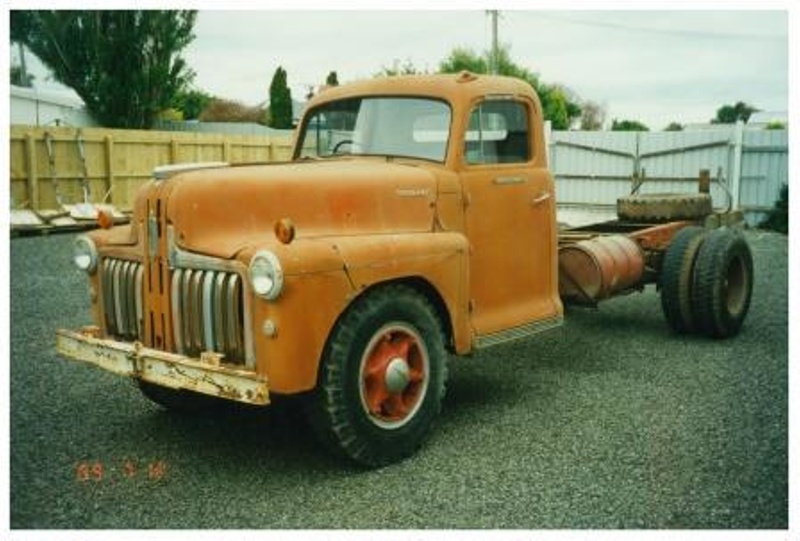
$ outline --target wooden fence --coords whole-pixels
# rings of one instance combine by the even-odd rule
[[[10,126],[10,180],[11,204],[14,209],[46,210],[58,208],[56,193],[64,205],[84,202],[84,188],[88,186],[89,202],[114,204],[119,210],[130,210],[133,206],[138,188],[150,178],[154,168],[159,165],[187,162],[223,161],[228,163],[269,162],[287,160],[291,157],[291,141],[289,137],[274,137],[178,132],[164,132],[94,128]]]

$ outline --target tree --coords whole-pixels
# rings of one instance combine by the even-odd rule
[[[197,11],[51,11],[11,11],[11,39],[27,46],[51,71],[56,80],[73,89],[83,100],[89,113],[102,125],[123,128],[150,128],[161,110],[168,108],[175,94],[195,76],[179,53],[194,39],[193,29]]]
[[[788,235],[789,221],[788,184],[784,184],[781,189],[779,197],[765,219],[761,222],[760,227],[783,233]]]
[[[488,54],[481,56],[477,54],[472,49],[457,47],[450,54],[447,58],[440,63],[439,68],[439,73],[457,73],[463,71],[469,71],[475,73],[489,73],[489,63]],[[501,48],[498,52],[501,59],[506,50]]]
[[[551,121],[553,129],[563,130],[568,129],[571,124],[571,120],[569,107],[566,96],[562,89],[558,87],[550,87],[546,85],[540,85],[539,90],[539,94],[542,105],[544,118]]]
[[[30,88],[34,85],[32,84],[34,77],[26,72],[21,65],[15,64],[10,65],[10,84],[17,86]]]
[[[484,74],[489,73],[491,51],[485,51],[482,56],[468,48],[455,48],[445,60],[440,63],[439,73],[456,73],[464,70]],[[521,79],[529,83],[539,92],[540,84],[538,75],[513,61],[510,56],[510,49],[509,45],[502,45],[497,52],[498,74]]]
[[[174,95],[170,104],[171,108],[181,112],[183,120],[193,120],[198,119],[203,112],[216,98],[208,93],[195,89],[187,90],[181,89]]]
[[[502,45],[497,52],[498,74],[518,78],[528,82],[536,91],[540,99],[545,119],[550,120],[554,129],[568,129],[574,119],[580,116],[582,110],[575,95],[568,89],[561,85],[548,85],[540,82],[538,75],[513,61],[510,56],[510,49],[509,45]],[[489,64],[490,52],[486,51],[481,56],[471,49],[458,47],[454,49],[447,58],[439,64],[439,73],[455,73],[465,70],[475,73],[484,74],[489,72]]]
[[[327,76],[325,84],[328,86],[337,86],[339,85],[338,76],[336,71],[331,71]]]
[[[17,42],[19,54],[19,64],[13,63],[10,68],[11,85],[31,88],[33,85],[34,76],[28,73],[25,52],[25,48],[19,38],[27,31],[26,27],[22,24],[18,22],[18,27],[12,28],[11,35],[12,40]],[[18,21],[20,20],[18,16],[14,17]]]
[[[185,120],[183,112],[173,107],[160,111],[157,120],[161,121],[174,122],[180,122]]]
[[[405,75],[412,75],[426,73],[423,71],[418,69],[408,57],[401,65],[398,59],[392,67],[383,66],[380,72],[375,75],[375,77],[385,77]]]
[[[672,122],[664,128],[664,131],[683,131],[684,129],[683,125],[677,122]]]
[[[207,122],[243,122],[264,123],[266,115],[266,111],[260,107],[251,107],[236,101],[214,98],[210,102],[204,109],[198,118],[202,121]]]
[[[606,117],[606,108],[594,101],[584,101],[581,106],[580,125],[580,130],[591,131],[597,131],[602,130]]]
[[[291,92],[287,84],[287,73],[282,67],[278,67],[275,72],[270,87],[270,106],[269,110],[270,114],[270,126],[277,129],[291,129],[293,126],[293,117]]]
[[[710,122],[713,124],[733,124],[740,120],[746,123],[752,114],[760,110],[741,101],[740,101],[733,105],[724,105],[717,110],[716,117]]]
[[[632,120],[627,120],[617,121],[615,118],[612,122],[611,131],[649,131],[649,128],[641,122]]]

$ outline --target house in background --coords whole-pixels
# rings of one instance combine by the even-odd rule
[[[783,125],[784,127],[788,127],[789,121],[788,112],[784,111],[757,111],[752,114],[748,120],[747,124],[747,128],[752,129],[763,129],[771,125]]]
[[[748,120],[744,125],[744,129],[751,130],[758,130],[765,129],[769,126],[779,124],[788,129],[789,119],[787,111],[757,111],[752,113]],[[688,123],[683,126],[685,131],[714,130],[722,129],[733,124],[727,124],[708,122],[700,123]]]
[[[86,112],[84,104],[79,98],[57,92],[10,85],[10,124],[44,126],[92,127],[100,125]]]

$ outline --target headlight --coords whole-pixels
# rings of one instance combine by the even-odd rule
[[[98,256],[96,247],[94,243],[88,236],[83,235],[76,238],[73,249],[73,261],[78,268],[90,274],[94,272],[97,266]]]
[[[274,300],[279,296],[283,288],[283,272],[278,259],[272,252],[266,251],[259,251],[253,257],[249,266],[249,271],[251,286],[254,292],[259,296],[268,300]]]

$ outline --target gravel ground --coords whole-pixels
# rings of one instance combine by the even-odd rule
[[[784,529],[788,527],[788,248],[786,236],[748,231],[755,261],[756,279],[752,308],[740,337],[723,342],[669,334],[655,291],[609,301],[598,311],[570,310],[562,329],[453,361],[447,396],[438,428],[418,454],[405,462],[375,471],[361,471],[328,456],[317,446],[290,406],[256,410],[233,408],[204,417],[172,415],[147,402],[127,380],[55,357],[54,330],[89,323],[85,280],[69,263],[72,235],[11,239],[11,387],[10,518],[12,528],[283,528],[487,528],[508,529],[643,528]]]

